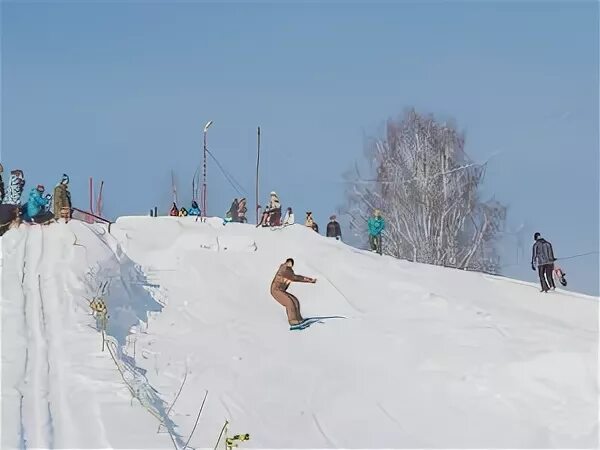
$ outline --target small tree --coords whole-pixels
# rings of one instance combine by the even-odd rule
[[[478,193],[485,174],[486,165],[473,162],[464,151],[465,136],[457,131],[453,125],[439,123],[431,116],[423,116],[410,108],[400,121],[388,121],[385,138],[371,141],[365,150],[375,177],[369,180],[362,178],[358,168],[344,176],[349,184],[344,212],[350,215],[350,228],[364,232],[366,219],[376,207],[382,211],[386,220],[383,244],[384,253],[413,261],[497,273],[500,261],[495,245],[498,232],[502,230],[506,216],[506,207],[494,200],[482,202]]]

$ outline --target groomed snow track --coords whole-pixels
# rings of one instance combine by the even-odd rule
[[[115,364],[108,350],[102,351],[102,341],[85,299],[93,295],[90,274],[96,269],[119,272],[120,267],[116,256],[108,254],[110,246],[104,246],[104,255],[89,255],[86,248],[77,244],[77,235],[92,233],[102,234],[102,226],[72,222],[45,226],[22,226],[5,234],[2,241],[2,448],[38,449],[79,448],[174,448],[173,438],[166,432],[156,434],[161,411],[154,417],[137,401],[132,401],[132,394],[119,372],[137,373],[129,378],[135,384],[137,393],[144,391],[136,368],[119,360],[120,368]],[[128,423],[127,432],[123,432],[123,423]],[[115,346],[117,358],[123,354]],[[169,423],[167,429],[172,432],[174,426]]]

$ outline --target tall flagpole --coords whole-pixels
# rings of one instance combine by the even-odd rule
[[[260,127],[258,127],[257,132],[257,159],[256,172],[255,195],[255,202],[256,206],[255,210],[256,216],[256,222],[258,225],[259,221],[258,215],[259,209],[259,205],[258,201],[259,197],[259,173],[260,151]]]
[[[207,134],[208,128],[212,125],[213,121],[208,121],[204,128],[203,139],[204,143],[203,150],[204,150],[203,155],[203,178],[202,201],[202,216],[205,217],[207,216],[207,181],[206,177],[207,171]]]

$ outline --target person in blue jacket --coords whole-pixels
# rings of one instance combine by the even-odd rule
[[[188,215],[191,216],[200,216],[201,212],[196,201],[194,200],[193,199],[191,207],[188,211]]]
[[[43,185],[39,185],[30,191],[28,202],[25,206],[25,210],[23,216],[23,220],[29,222],[31,221],[41,223],[46,221],[54,217],[46,208],[51,198],[51,194],[43,195],[45,189]]]
[[[368,219],[369,243],[370,243],[371,251],[378,252],[381,256],[382,252],[382,233],[385,227],[385,222],[381,215],[380,211],[376,209],[373,216]]]

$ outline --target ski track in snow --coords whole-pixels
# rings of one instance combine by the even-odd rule
[[[28,230],[29,238],[26,243],[25,257],[26,263],[35,263],[35,265],[26,264],[23,289],[25,301],[25,319],[28,332],[28,354],[24,382],[27,394],[24,399],[23,415],[26,417],[24,439],[28,447],[41,448],[53,448],[53,423],[49,397],[50,393],[49,376],[50,369],[49,365],[48,344],[43,316],[43,308],[39,284],[39,268],[44,255],[43,242],[43,228],[35,226]]]

